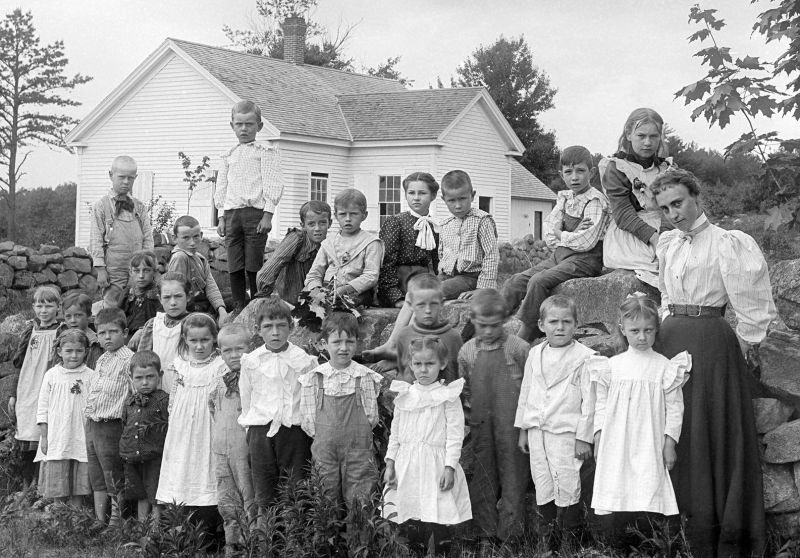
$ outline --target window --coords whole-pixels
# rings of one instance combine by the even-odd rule
[[[400,213],[401,209],[401,176],[397,175],[392,175],[388,176],[379,176],[379,205],[380,225],[382,226],[388,217]]]
[[[535,240],[542,240],[542,235],[543,215],[542,211],[534,211],[534,236]]]
[[[310,182],[310,200],[315,200],[327,202],[328,181],[329,177],[328,173],[312,172]]]
[[[491,213],[491,197],[479,196],[478,205],[479,209],[488,213]]]

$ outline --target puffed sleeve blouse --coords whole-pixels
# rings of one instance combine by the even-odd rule
[[[766,261],[759,247],[752,237],[740,231],[733,230],[729,231],[711,224],[691,238],[677,230],[665,231],[660,237],[657,249],[660,267],[660,288],[662,295],[662,308],[666,313],[668,304],[688,304],[719,307],[728,304],[736,314],[737,322],[736,331],[739,337],[749,343],[759,343],[765,337],[769,323],[777,317]],[[707,222],[705,215],[701,215],[695,223],[693,229],[697,229]]]

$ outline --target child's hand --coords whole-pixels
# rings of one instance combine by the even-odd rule
[[[349,296],[355,296],[357,293],[356,289],[350,285],[344,285],[337,288],[335,293],[340,296],[348,295]]]
[[[529,445],[528,441],[527,430],[521,428],[519,432],[518,443],[518,447],[522,453],[526,454],[526,455],[530,453]]]
[[[454,485],[454,470],[451,466],[446,466],[440,480],[439,487],[442,492],[450,490]]]
[[[218,235],[222,238],[225,237],[226,231],[226,229],[224,217],[220,217],[218,223],[217,227],[217,231]]]
[[[101,292],[109,286],[109,282],[107,270],[105,267],[98,267],[97,270],[97,285]]]
[[[674,466],[677,459],[676,448],[676,444],[675,440],[670,437],[665,435],[663,450],[663,455],[664,465],[667,470],[671,470]]]
[[[211,414],[212,419],[213,419],[215,414],[216,408],[215,403],[213,398],[209,398],[207,404],[208,402],[208,407]]]
[[[588,229],[594,225],[594,223],[592,219],[588,217],[584,217],[580,222],[577,227],[575,231],[576,232],[578,232],[583,231]]]
[[[374,364],[370,367],[375,371],[382,374],[398,368],[396,362],[391,360],[383,359]]]
[[[592,457],[592,445],[586,442],[580,440],[576,440],[575,445],[575,458],[581,460],[585,460]]]
[[[467,291],[462,293],[458,296],[458,300],[467,300],[471,299],[474,295],[476,291],[472,290],[473,291]]]
[[[218,322],[218,326],[221,327],[227,322],[228,318],[228,314],[227,310],[223,307],[218,308],[218,316],[219,314]]]
[[[39,444],[39,448],[41,449],[42,454],[46,455],[48,450],[48,441],[46,437],[41,437],[40,440]]]
[[[11,418],[12,423],[16,423],[15,407],[16,401],[16,397],[13,396],[9,398],[8,403],[8,413],[10,420]]]
[[[386,465],[384,475],[384,482],[386,487],[396,489],[397,487],[397,481],[394,463],[394,461],[390,459],[386,461]]]
[[[256,233],[259,234],[267,234],[271,231],[272,227],[272,214],[265,212],[257,226]]]
[[[599,454],[599,448],[601,437],[601,432],[603,431],[598,431],[594,436],[594,456],[596,460]]]

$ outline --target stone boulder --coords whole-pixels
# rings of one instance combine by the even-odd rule
[[[0,362],[4,362],[10,360],[16,350],[19,343],[19,335],[4,332],[0,334]]]
[[[762,463],[764,498],[764,503],[766,511],[774,513],[780,513],[800,511],[800,497],[795,482],[792,465],[776,465],[768,463]]]
[[[84,293],[93,298],[94,298],[98,290],[96,278],[92,274],[87,274],[80,277],[79,282],[79,289]]]
[[[9,264],[0,262],[0,287],[5,287],[7,288],[13,286],[14,276],[14,270]]]
[[[767,398],[754,398],[753,402],[757,433],[764,434],[773,430],[787,421],[794,411],[793,407],[784,403],[777,399]]]
[[[30,256],[28,260],[28,270],[34,272],[38,272],[44,269],[48,263],[45,257],[41,255],[35,254]]]
[[[89,257],[89,253],[83,248],[79,247],[68,247],[62,251],[63,256],[66,258],[70,257],[87,258]]]
[[[792,463],[800,461],[800,419],[783,424],[764,435],[763,441],[766,446],[763,458],[765,462],[774,464],[787,463]]]
[[[0,402],[3,402],[0,405],[0,429],[8,428],[12,424],[12,420],[8,413],[7,405],[6,403],[11,396],[16,396],[16,387],[18,378],[18,374],[14,374],[1,378],[0,379]]]
[[[618,320],[619,307],[629,294],[640,292],[660,303],[660,295],[658,290],[637,279],[634,272],[626,270],[614,270],[598,277],[573,279],[561,284],[554,289],[552,293],[568,296],[576,302],[580,324],[604,324],[608,332],[614,331]]]
[[[62,291],[78,288],[79,284],[79,278],[77,274],[74,270],[67,270],[58,275],[58,283]]]
[[[760,344],[759,353],[761,364],[761,382],[767,391],[774,396],[793,405],[795,409],[800,410],[800,332],[789,330],[774,330],[769,332],[764,341]]]
[[[771,270],[770,275],[774,298],[779,314],[788,327],[795,329],[800,329],[800,259],[777,262]]]
[[[27,290],[32,288],[36,285],[36,281],[34,277],[32,272],[26,270],[22,270],[17,272],[14,277],[14,282],[11,288],[22,290]]]
[[[16,270],[23,270],[27,269],[27,257],[20,255],[13,255],[8,258],[7,263],[9,265]]]
[[[6,240],[8,241],[4,241],[0,242],[0,252],[8,252],[13,250],[15,245],[14,241]]]
[[[81,274],[88,274],[92,272],[92,263],[90,259],[77,257],[65,257],[63,264],[65,269],[74,271]]]
[[[39,250],[40,254],[45,255],[60,253],[61,249],[55,245],[45,244],[41,244]]]

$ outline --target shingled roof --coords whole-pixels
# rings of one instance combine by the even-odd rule
[[[480,88],[462,88],[460,89],[435,89],[395,92],[387,92],[338,96],[340,108],[347,122],[353,140],[372,140],[437,139],[455,119],[479,94]]]
[[[557,195],[540,180],[517,161],[514,159],[511,163],[511,197],[533,199],[541,200],[556,201]]]
[[[282,132],[326,138],[351,140],[348,128],[337,106],[337,94],[354,95],[379,92],[383,93],[405,91],[403,85],[396,81],[309,65],[297,65],[282,60],[179,40],[171,39],[174,44],[239,97],[255,101],[262,109],[262,116]]]

